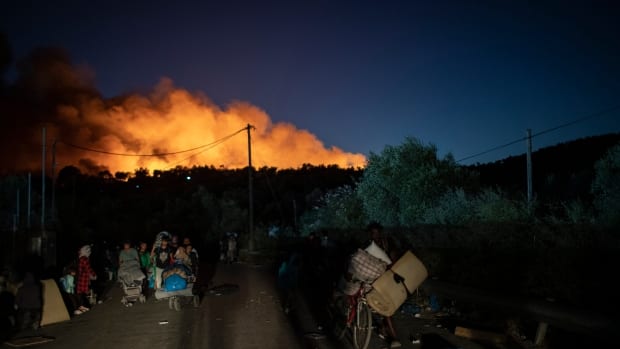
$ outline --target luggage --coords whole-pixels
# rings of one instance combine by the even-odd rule
[[[426,267],[421,262],[412,252],[407,251],[392,267],[383,274],[372,284],[373,288],[366,296],[369,305],[380,314],[384,316],[392,316],[396,311],[404,302],[410,293],[414,291],[426,278],[428,274]]]
[[[407,251],[390,269],[396,274],[400,275],[404,280],[405,285],[409,293],[413,292],[428,276],[428,271],[424,265],[411,251]]]
[[[387,267],[387,263],[373,256],[365,250],[359,249],[352,256],[348,271],[353,277],[353,279],[369,283],[374,281],[384,273]]]

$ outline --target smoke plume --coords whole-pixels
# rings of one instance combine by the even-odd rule
[[[64,50],[52,48],[37,49],[17,64],[18,78],[2,90],[0,105],[2,133],[0,143],[3,149],[1,172],[41,168],[41,130],[45,125],[48,136],[47,146],[50,151],[54,140],[58,141],[56,147],[57,165],[61,167],[72,165],[89,172],[108,170],[113,173],[117,171],[133,171],[139,168],[166,170],[178,166],[211,166],[231,168],[246,167],[248,162],[247,133],[242,130],[248,123],[256,127],[252,131],[252,151],[253,165],[283,168],[295,168],[305,164],[336,164],[342,167],[359,167],[365,165],[365,157],[361,154],[348,153],[336,147],[328,148],[313,134],[287,123],[273,123],[268,115],[258,107],[242,102],[235,102],[223,108],[211,102],[207,97],[176,87],[171,80],[164,78],[148,95],[130,94],[113,98],[103,98],[94,86],[94,73],[86,67],[74,66]],[[109,154],[154,154],[171,153],[204,146],[193,151],[159,156],[122,156]]]

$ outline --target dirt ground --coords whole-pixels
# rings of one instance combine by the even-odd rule
[[[106,296],[106,302],[95,306],[88,312],[82,315],[73,317],[70,321],[46,326],[36,331],[22,332],[20,336],[38,335],[55,337],[55,341],[37,346],[44,349],[67,348],[136,348],[220,348],[224,349],[247,348],[300,348],[300,343],[292,328],[280,308],[272,279],[266,271],[259,268],[238,264],[220,266],[211,282],[217,292],[206,292],[199,306],[195,308],[192,304],[185,304],[180,311],[171,310],[167,300],[156,300],[153,296],[144,304],[137,303],[131,307],[126,307],[119,303],[123,294],[120,287],[113,287]],[[218,288],[218,284],[227,286]],[[6,344],[1,348],[9,348]]]
[[[113,285],[103,298],[106,302],[94,306],[88,313],[73,317],[70,321],[46,326],[36,331],[32,330],[20,333],[20,337],[37,335],[54,337],[54,341],[36,346],[36,348],[54,349],[59,348],[133,348],[137,349],[166,348],[216,348],[220,349],[263,348],[351,348],[348,342],[337,341],[321,334],[328,333],[330,324],[322,323],[312,315],[316,313],[302,297],[296,297],[293,311],[288,314],[284,313],[279,293],[276,287],[276,277],[272,267],[238,263],[230,265],[222,264],[210,272],[208,284],[203,285],[203,294],[199,307],[194,307],[189,297],[180,311],[171,310],[167,300],[156,300],[153,296],[144,304],[137,303],[131,307],[125,307],[120,302],[123,292],[119,286]],[[482,348],[480,346],[452,335],[446,329],[437,327],[437,321],[398,314],[395,317],[395,325],[403,348]],[[411,342],[410,338],[424,332],[428,342],[423,346]],[[369,349],[381,349],[387,345],[374,334]],[[5,343],[0,348],[9,348]]]

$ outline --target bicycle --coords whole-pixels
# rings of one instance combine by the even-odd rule
[[[356,349],[367,349],[369,344],[373,329],[372,318],[372,312],[366,300],[365,296],[367,292],[365,285],[363,283],[358,291],[353,295],[348,295],[341,293],[335,294],[336,298],[333,303],[328,306],[328,313],[337,326],[343,326],[342,329],[334,328],[336,336],[341,341],[348,332],[350,334],[353,344]]]

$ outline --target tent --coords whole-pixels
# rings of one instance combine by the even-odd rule
[[[40,325],[42,326],[71,320],[68,312],[56,282],[53,279],[41,280],[43,288],[42,290],[43,302],[43,306]]]

